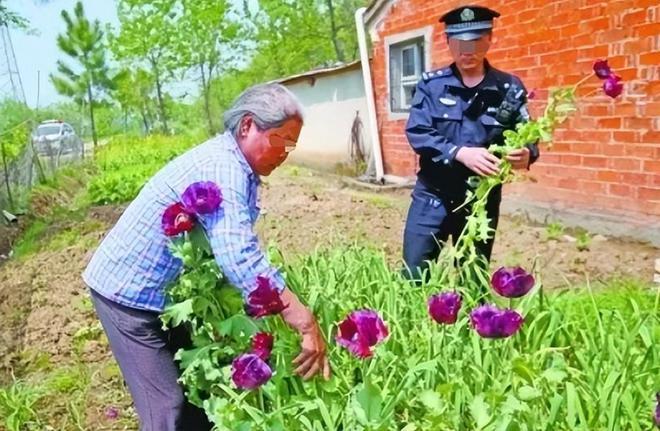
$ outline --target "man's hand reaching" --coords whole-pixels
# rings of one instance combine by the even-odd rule
[[[302,337],[301,348],[301,352],[293,361],[293,365],[296,366],[295,372],[306,380],[317,374],[321,374],[327,381],[330,377],[331,371],[327,355],[327,350],[326,343],[317,322],[310,310],[301,303],[296,296],[289,289],[285,289],[282,293],[282,301],[288,305],[282,313],[282,317],[287,324],[298,331]]]

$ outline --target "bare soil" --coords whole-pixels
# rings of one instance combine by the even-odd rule
[[[266,181],[262,196],[262,218],[257,230],[265,240],[275,242],[289,255],[306,253],[318,246],[332,245],[355,241],[365,242],[384,249],[395,266],[401,255],[403,230],[410,200],[410,190],[402,189],[375,193],[350,187],[339,177],[320,174],[299,168],[285,168],[285,171]],[[568,232],[557,240],[546,240],[546,227],[530,223],[522,218],[502,216],[500,222],[495,243],[492,266],[515,265],[531,268],[534,263],[540,271],[544,285],[551,288],[568,287],[588,281],[604,280],[616,277],[631,277],[652,282],[654,258],[660,257],[660,250],[650,245],[593,235],[588,250],[578,250],[574,232]]]
[[[8,259],[10,251],[11,251],[17,239],[21,233],[23,224],[22,222],[18,222],[10,224],[6,224],[2,221],[0,221],[0,265],[4,261]]]

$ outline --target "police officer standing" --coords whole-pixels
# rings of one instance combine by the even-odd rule
[[[420,166],[404,233],[404,259],[411,277],[418,279],[429,261],[437,260],[443,242],[451,236],[455,242],[463,229],[470,209],[466,208],[453,211],[463,203],[469,188],[468,178],[475,175],[486,176],[498,174],[501,159],[487,150],[490,145],[504,142],[502,132],[529,118],[526,105],[527,94],[521,81],[515,76],[493,68],[485,58],[491,43],[493,20],[500,14],[488,8],[476,6],[464,6],[450,11],[439,19],[444,22],[447,41],[454,62],[449,66],[423,74],[422,80],[417,84],[413,97],[406,132],[410,144],[420,158]],[[505,156],[515,169],[527,169],[539,156],[537,144],[532,144]],[[502,190],[498,187],[491,192],[487,207],[491,228],[496,229]],[[493,244],[493,239],[477,245],[480,253],[489,261]]]

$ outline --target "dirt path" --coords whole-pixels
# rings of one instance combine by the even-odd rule
[[[102,207],[90,210],[86,226],[96,226],[95,230],[82,229],[76,244],[62,248],[47,247],[24,261],[9,261],[0,268],[0,383],[6,383],[10,368],[28,378],[52,371],[35,358],[46,358],[42,362],[60,367],[82,367],[86,376],[84,398],[80,403],[85,430],[134,429],[134,415],[116,367],[99,329],[80,276],[90,252],[88,244],[96,244],[121,213],[122,207]],[[275,242],[291,260],[313,249],[356,241],[384,248],[394,264],[401,254],[401,236],[409,200],[409,190],[376,193],[366,192],[345,186],[339,177],[318,174],[301,168],[286,167],[265,182],[262,197],[262,217],[258,225],[258,231],[264,243]],[[659,250],[646,245],[607,239],[593,241],[588,251],[578,251],[574,242],[543,240],[547,228],[504,217],[502,221],[495,247],[493,265],[520,264],[529,267],[535,258],[546,286],[555,287],[582,283],[587,276],[592,280],[629,276],[644,280],[651,280],[654,258],[660,255]],[[64,426],[71,409],[64,395],[41,406],[54,430],[75,429],[71,424]],[[105,419],[104,410],[114,405],[120,410],[120,420]]]

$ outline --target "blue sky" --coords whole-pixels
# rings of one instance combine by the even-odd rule
[[[63,57],[56,45],[57,34],[65,31],[65,24],[61,18],[60,13],[61,9],[72,10],[77,0],[51,0],[44,4],[36,0],[9,0],[7,4],[11,10],[19,13],[30,21],[32,28],[38,30],[38,34],[32,35],[13,29],[10,32],[23,85],[28,105],[34,107],[37,101],[38,71],[40,71],[40,89],[39,106],[44,106],[65,99],[58,95],[50,81],[49,74],[56,71],[56,61]],[[98,19],[103,25],[109,23],[116,27],[118,23],[116,12],[116,6],[114,0],[82,0],[87,17],[91,19]]]
[[[50,81],[49,75],[57,70],[56,61],[60,59],[67,61],[66,56],[57,49],[56,41],[57,35],[65,31],[66,26],[60,14],[63,9],[72,11],[77,0],[6,0],[8,7],[30,21],[31,27],[36,30],[36,34],[10,28],[10,32],[23,85],[27,104],[32,107],[36,106],[39,87],[39,106],[43,107],[53,103],[68,100],[58,94]],[[116,29],[120,26],[117,16],[115,0],[82,0],[86,15],[90,20],[98,19],[104,29],[108,23]],[[170,82],[166,84],[166,90],[174,97],[184,98],[189,101],[198,94],[198,83],[191,79],[186,78],[177,82]],[[257,8],[257,0],[248,0],[249,8]],[[236,4],[242,4],[242,0],[231,0]]]

